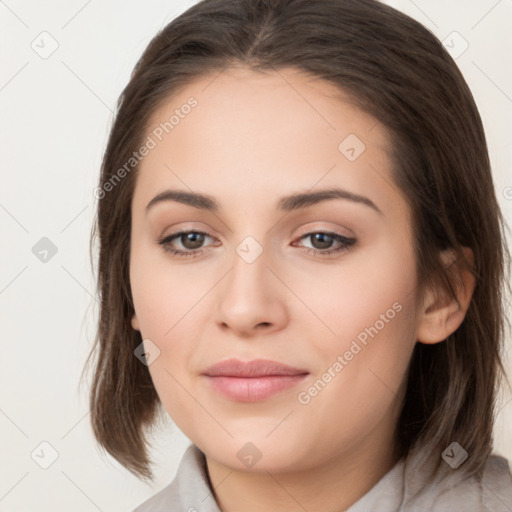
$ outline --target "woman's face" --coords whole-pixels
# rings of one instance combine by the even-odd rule
[[[410,210],[391,178],[391,165],[385,130],[379,121],[348,104],[333,86],[290,69],[262,74],[242,68],[231,68],[193,82],[154,113],[147,133],[133,198],[130,273],[135,310],[132,326],[140,331],[148,356],[150,374],[163,405],[179,429],[209,457],[231,468],[273,471],[314,467],[338,455],[354,461],[363,453],[389,444],[398,416],[406,371],[417,336],[416,277]],[[272,367],[254,370],[249,377],[226,367],[216,373],[208,370],[212,365],[232,359],[247,362],[262,359],[284,364],[298,370],[292,375]],[[208,200],[193,199],[194,194],[208,196]],[[184,230],[195,234],[174,236]],[[181,197],[165,193],[180,191]]]

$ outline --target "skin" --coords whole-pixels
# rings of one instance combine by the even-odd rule
[[[241,67],[232,67],[192,82],[153,113],[146,136],[193,95],[199,103],[141,162],[133,196],[130,277],[135,309],[131,325],[160,349],[160,354],[148,368],[158,394],[171,419],[205,454],[215,498],[222,511],[345,510],[371,489],[397,461],[393,439],[410,358],[416,342],[431,343],[441,342],[461,324],[475,286],[470,272],[461,272],[464,288],[459,288],[461,307],[445,296],[436,301],[433,291],[426,294],[421,309],[416,309],[416,270],[412,244],[411,214],[406,201],[392,181],[386,129],[374,118],[360,111],[332,85],[291,69],[260,73]],[[247,361],[258,358],[276,360],[310,372],[302,384],[256,403],[238,403],[212,390],[201,373],[212,364],[231,357]],[[352,341],[398,302],[402,307],[307,405],[299,402],[298,394],[308,389],[351,345]],[[371,199],[381,211],[344,199],[331,199],[288,213],[276,209],[277,200],[287,194],[339,187]],[[197,257],[177,257],[166,251],[157,241],[186,228],[208,233]],[[146,212],[146,204],[167,188],[198,192],[214,197],[221,207],[214,213],[171,201],[158,202]],[[320,252],[341,246],[334,240],[326,250],[312,235],[322,230],[357,239],[355,245],[323,257]],[[365,143],[366,149],[352,162],[337,147],[351,133]],[[247,236],[253,237],[264,251],[250,264],[235,250]],[[237,457],[238,451],[250,441],[262,456],[251,468]],[[171,245],[176,249],[198,251],[178,237]]]

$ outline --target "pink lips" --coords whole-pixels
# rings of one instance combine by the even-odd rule
[[[218,363],[208,368],[203,374],[215,390],[236,401],[251,402],[263,400],[279,392],[294,386],[303,380],[309,372],[273,361],[261,359],[245,362],[235,359],[229,359]]]

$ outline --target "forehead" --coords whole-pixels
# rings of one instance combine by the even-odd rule
[[[367,192],[382,202],[389,202],[385,194],[397,194],[390,180],[390,149],[387,131],[374,117],[358,109],[349,97],[332,84],[292,68],[258,72],[242,67],[231,67],[198,78],[165,100],[151,116],[145,136],[154,138],[156,145],[139,165],[138,187],[147,191],[146,196],[161,192],[164,186],[208,190],[212,196],[231,195],[234,187],[238,190],[242,201],[276,191],[276,197],[293,190],[344,185],[356,193]]]
[[[192,111],[196,117],[200,117],[203,125],[213,115],[223,114],[217,120],[215,133],[220,133],[234,126],[241,129],[243,120],[254,120],[256,129],[267,128],[258,135],[277,133],[295,135],[303,133],[307,136],[311,131],[321,129],[341,137],[348,128],[362,137],[371,135],[372,142],[379,145],[385,150],[388,144],[386,131],[373,116],[361,110],[350,96],[334,84],[294,68],[275,69],[262,71],[256,71],[240,65],[236,65],[214,71],[196,78],[191,82],[163,100],[159,107],[150,117],[147,130],[167,121],[193,97],[197,102],[197,106]],[[247,124],[242,134],[250,134],[252,126]],[[178,124],[171,131],[177,132]],[[288,129],[283,133],[283,126]],[[184,117],[180,117],[179,125]]]

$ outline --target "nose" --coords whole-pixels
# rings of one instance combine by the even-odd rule
[[[216,322],[225,331],[230,330],[240,336],[248,336],[274,332],[283,328],[288,321],[288,309],[286,303],[286,288],[281,281],[277,278],[275,269],[270,270],[268,266],[270,262],[265,250],[251,263],[236,253],[233,258],[233,266],[221,284],[217,297]]]

